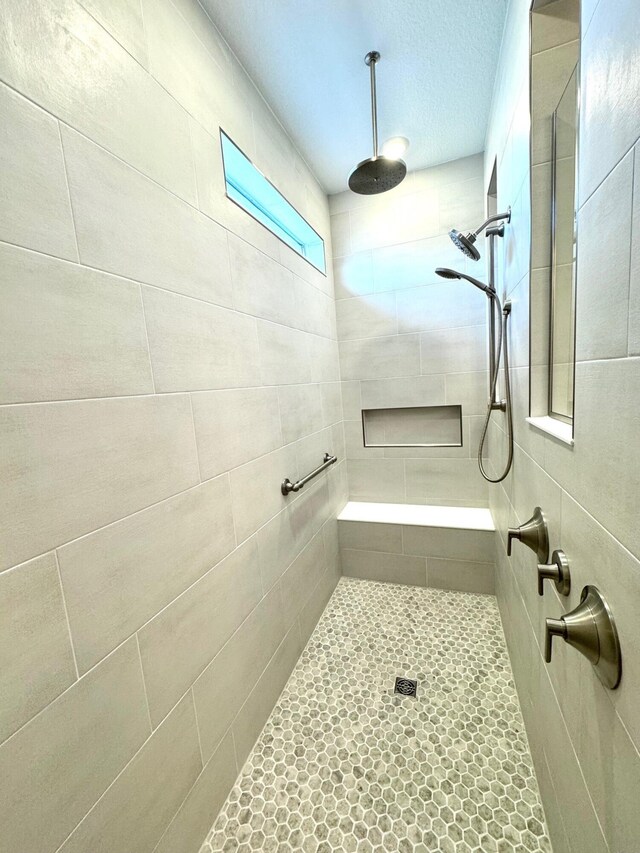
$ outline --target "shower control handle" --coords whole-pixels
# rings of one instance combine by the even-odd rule
[[[539,596],[544,596],[544,580],[549,579],[554,581],[557,591],[562,595],[568,595],[570,590],[570,576],[568,559],[563,550],[555,550],[552,555],[550,564],[538,564],[538,592]]]
[[[545,646],[544,655],[546,663],[550,663],[552,659],[552,641],[554,636],[559,636],[566,640],[566,626],[563,618],[558,619],[546,618],[545,623]]]
[[[516,528],[508,528],[507,555],[511,557],[511,547],[513,539],[517,539],[535,552],[536,552],[539,563],[547,564],[549,556],[549,544],[548,531],[545,517],[540,507],[536,507],[533,515],[528,521]]]
[[[580,604],[570,612],[565,614],[558,619],[548,617],[545,621],[545,662],[550,663],[552,659],[552,644],[554,636],[559,636],[569,645],[576,649],[589,660],[602,683],[611,690],[618,686],[621,676],[621,652],[615,622],[607,603],[595,586],[585,586],[582,591]]]

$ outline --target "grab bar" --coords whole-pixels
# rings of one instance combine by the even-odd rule
[[[291,492],[297,492],[308,482],[324,470],[337,461],[337,457],[325,452],[323,459],[323,463],[303,478],[292,484],[288,477],[284,479],[281,484],[281,491],[284,496],[286,496]]]

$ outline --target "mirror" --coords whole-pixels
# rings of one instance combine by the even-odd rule
[[[577,217],[576,174],[578,103],[578,66],[576,66],[553,114],[552,150],[551,275],[551,305],[549,399],[549,412],[552,417],[571,422],[573,414],[574,361],[575,343],[575,305]]]

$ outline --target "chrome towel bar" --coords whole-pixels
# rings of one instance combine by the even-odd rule
[[[291,492],[298,492],[304,485],[315,477],[324,470],[337,461],[337,457],[325,452],[323,459],[323,463],[303,478],[293,483],[286,477],[281,484],[281,492],[285,497]]]

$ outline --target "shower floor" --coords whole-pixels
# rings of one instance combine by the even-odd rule
[[[520,853],[551,850],[495,597],[396,585],[342,578],[200,852],[223,851],[301,851],[319,853],[350,851],[469,853],[474,850]],[[395,677],[404,676],[418,681],[417,698],[394,695]]]

